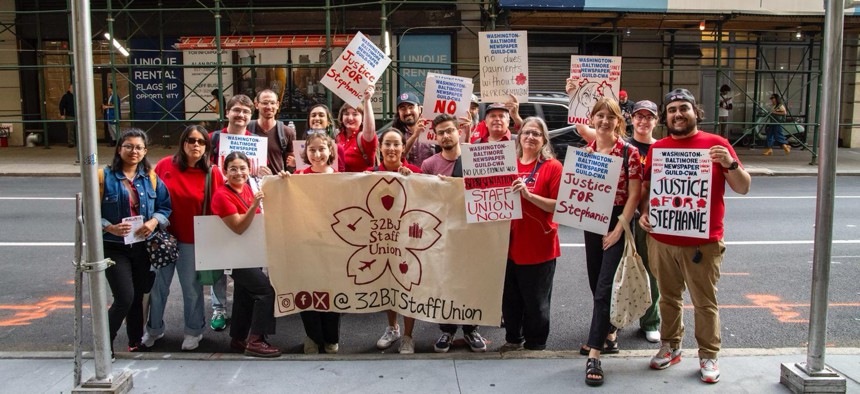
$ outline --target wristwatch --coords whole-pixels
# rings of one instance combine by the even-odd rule
[[[731,171],[731,170],[735,170],[739,168],[739,162],[735,160],[734,160],[727,169]]]

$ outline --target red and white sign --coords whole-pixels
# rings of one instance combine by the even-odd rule
[[[437,115],[444,114],[451,115],[458,119],[467,116],[474,86],[470,78],[448,75],[432,73],[428,73],[425,84],[423,107],[423,112],[422,117],[429,120],[433,120]]]
[[[509,95],[514,95],[520,103],[528,102],[529,90],[529,76],[527,31],[492,31],[479,33],[479,45],[480,81],[481,101],[489,103],[496,102],[506,102],[510,100]]]
[[[479,223],[493,221],[504,221],[522,218],[522,211],[520,194],[512,191],[512,184],[518,175],[515,145],[515,141],[505,141],[501,142],[461,145],[463,173],[466,191],[465,195],[466,219],[468,223]]]
[[[567,152],[553,218],[556,223],[603,235],[608,233],[617,186],[622,168],[623,159],[619,157],[597,153],[588,153],[585,149],[575,148],[568,148]]]
[[[649,221],[655,233],[706,239],[709,238],[711,193],[712,165],[708,149],[653,149],[652,153],[652,172],[650,186]]]
[[[268,140],[266,137],[238,135],[224,133],[220,133],[218,164],[220,168],[226,169],[223,161],[229,153],[236,151],[242,152],[249,158],[251,174],[257,174],[258,168],[267,166],[267,154]]]
[[[618,101],[618,94],[620,90],[621,66],[622,58],[617,56],[586,56],[572,55],[571,60],[570,76],[575,82],[575,88],[570,94],[568,124],[587,124],[591,110],[598,99],[602,97],[607,97]]]
[[[359,31],[350,43],[335,61],[332,66],[321,79],[321,83],[351,106],[360,107],[365,91],[370,85],[374,85],[392,60],[368,38]]]

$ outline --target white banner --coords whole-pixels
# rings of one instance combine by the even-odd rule
[[[392,60],[369,39],[359,31],[350,43],[335,61],[332,66],[321,79],[321,83],[351,106],[360,108],[364,93],[368,86],[375,84]]]
[[[486,103],[499,102],[506,102],[510,100],[509,94],[513,94],[520,103],[528,102],[529,88],[528,52],[527,31],[493,31],[493,32],[479,32],[479,50],[481,101]]]
[[[708,149],[652,149],[652,170],[650,186],[649,219],[654,233],[709,239],[711,194],[712,164]]]
[[[512,191],[512,184],[518,175],[515,144],[514,140],[490,143],[461,145],[464,181],[466,190],[465,197],[466,214],[468,223],[478,223],[492,221],[504,221],[522,218],[522,211],[520,194]]]
[[[437,115],[444,114],[452,115],[456,118],[465,117],[469,111],[472,93],[474,88],[470,78],[461,77],[441,74],[428,73],[425,84],[422,117],[432,121]]]
[[[257,214],[248,229],[241,235],[234,233],[218,215],[200,216],[194,216],[195,252],[195,270],[205,270],[245,268],[266,267],[266,243],[264,218],[262,214]]]
[[[185,86],[185,99],[184,99],[186,119],[191,120],[213,120],[218,118],[218,114],[209,110],[209,105],[216,103],[218,99],[211,96],[211,92],[215,89],[219,89],[217,65],[217,50],[188,50],[183,52],[183,65],[196,65],[200,67],[190,67],[184,68],[183,82]],[[232,51],[222,50],[221,59],[221,78],[223,89],[224,102],[229,101],[231,96],[233,76],[233,69],[229,67],[232,63]],[[228,109],[224,109],[225,117]]]
[[[266,137],[240,135],[236,135],[220,132],[219,149],[219,156],[217,161],[220,167],[226,171],[224,160],[229,153],[236,151],[244,153],[249,158],[251,174],[256,174],[258,168],[267,166],[267,155],[268,141]]]
[[[570,96],[568,120],[568,124],[587,124],[591,110],[598,99],[602,97],[607,97],[618,101],[618,94],[620,90],[621,64],[622,58],[615,56],[585,56],[571,55],[570,78],[574,79],[576,86]]]
[[[408,176],[391,173],[295,175],[289,178],[266,177],[264,181],[267,252],[270,278],[277,295],[275,315],[282,316],[308,310],[354,313],[366,313],[390,310],[425,321],[498,326],[501,316],[501,299],[509,237],[509,222],[495,222],[477,226],[466,225],[463,200],[464,190],[462,179],[415,174]]]
[[[569,148],[566,155],[563,172],[554,214],[554,221],[560,224],[603,235],[608,233],[618,183],[623,164],[623,158],[597,153],[590,153],[580,148]]]

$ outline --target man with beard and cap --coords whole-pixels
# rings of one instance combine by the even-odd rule
[[[397,111],[398,117],[391,126],[401,131],[406,139],[403,156],[408,163],[420,167],[423,161],[436,153],[433,145],[429,143],[419,142],[420,135],[426,132],[426,125],[429,121],[421,118],[423,109],[418,100],[417,96],[411,92],[407,92],[398,96],[397,105]]]
[[[716,293],[725,246],[723,241],[725,206],[723,198],[726,184],[737,194],[749,193],[751,177],[741,166],[735,151],[725,138],[696,129],[704,117],[692,94],[687,89],[675,89],[666,94],[660,121],[667,127],[668,136],[654,143],[646,157],[639,223],[650,235],[647,240],[649,265],[657,280],[660,294],[661,336],[662,341],[660,351],[649,361],[652,369],[664,369],[681,361],[681,347],[684,331],[682,311],[684,289],[688,288],[694,308],[695,324],[695,337],[699,347],[698,353],[701,381],[714,384],[719,381],[718,355],[721,343],[719,311]],[[654,152],[659,149],[667,150],[698,149],[708,149],[712,165],[710,189],[710,208],[709,239],[704,239],[675,235],[653,233],[648,212],[652,161]]]

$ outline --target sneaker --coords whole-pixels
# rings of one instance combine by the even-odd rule
[[[434,349],[436,352],[443,353],[447,352],[450,348],[453,341],[453,335],[444,331],[435,344]]]
[[[317,344],[310,338],[309,337],[305,337],[303,344],[303,348],[304,354],[319,354],[319,348]]]
[[[464,338],[470,347],[473,352],[482,352],[486,351],[486,342],[484,338],[480,334],[477,330],[474,330],[470,333],[464,334]]]
[[[663,345],[655,356],[653,356],[650,362],[650,368],[661,370],[680,362],[682,353],[681,349],[672,348],[667,344],[663,344]]]
[[[378,349],[383,350],[389,348],[395,342],[401,338],[400,327],[396,325],[394,326],[390,326],[386,328],[385,332],[379,340],[378,340],[376,345]]]
[[[212,330],[217,331],[221,331],[225,329],[227,325],[227,319],[225,313],[222,311],[215,311],[210,321],[210,326]]]
[[[516,343],[507,342],[499,348],[500,353],[501,352],[518,351],[524,349],[524,342]]]
[[[164,333],[159,334],[154,336],[149,333],[150,332],[145,332],[141,340],[141,343],[148,348],[150,348],[154,346],[155,342],[156,341],[164,337]]]
[[[720,378],[720,374],[717,359],[700,359],[700,377],[703,382],[710,383],[717,383]]]
[[[257,357],[270,358],[278,357],[282,354],[279,349],[269,344],[263,340],[259,340],[247,343],[244,351],[244,355],[253,357]]]
[[[661,339],[660,331],[654,330],[646,330],[645,333],[644,331],[646,340],[652,343],[658,343],[662,340]]]
[[[149,351],[149,348],[142,344],[143,343],[137,342],[139,343],[129,344],[128,347],[128,352],[145,352]]]
[[[415,351],[414,346],[414,342],[411,336],[404,335],[401,340],[399,348],[399,354],[414,354]]]
[[[324,349],[325,353],[330,354],[337,354],[339,350],[339,346],[338,342],[333,344],[326,344],[324,345]]]
[[[194,350],[198,348],[200,340],[202,340],[203,335],[201,334],[196,336],[185,334],[181,347],[181,350],[185,351],[189,351]]]

